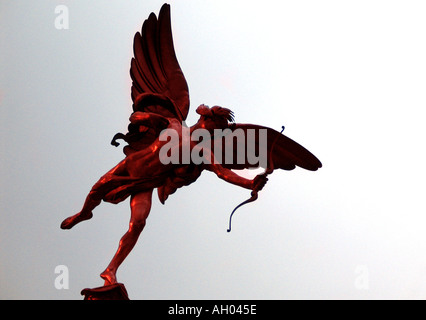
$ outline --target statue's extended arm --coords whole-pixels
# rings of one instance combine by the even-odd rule
[[[261,190],[268,180],[265,176],[261,175],[256,176],[255,178],[251,180],[246,178],[242,177],[231,170],[224,167],[217,163],[213,163],[205,166],[205,169],[213,172],[221,179],[225,181],[239,186],[247,189],[254,190]]]

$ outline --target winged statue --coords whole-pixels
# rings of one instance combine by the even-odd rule
[[[131,60],[130,75],[132,80],[131,93],[133,111],[129,119],[128,132],[115,134],[111,143],[118,147],[118,140],[124,140],[125,144],[123,151],[126,157],[98,180],[91,189],[80,212],[64,220],[61,225],[61,229],[69,229],[93,216],[92,212],[102,201],[117,204],[130,197],[131,215],[128,229],[121,239],[117,250],[108,266],[100,275],[104,281],[104,286],[117,284],[116,271],[131,251],[143,229],[151,209],[152,193],[156,188],[160,202],[164,204],[168,197],[178,189],[195,182],[204,170],[213,171],[221,180],[252,191],[252,197],[244,203],[254,200],[267,182],[267,175],[278,169],[289,170],[299,167],[313,172],[322,166],[321,162],[309,151],[280,132],[264,126],[235,123],[233,111],[219,106],[210,107],[201,104],[195,111],[200,115],[198,122],[189,128],[185,125],[190,103],[188,86],[175,54],[171,29],[170,4],[164,4],[157,17],[153,12],[143,24],[141,32],[137,32],[134,37],[134,56]],[[238,169],[260,167],[266,171],[252,179],[245,178],[234,171]],[[260,157],[250,157],[249,150],[257,155],[263,154],[265,161],[261,161]],[[219,151],[211,146],[221,143]],[[246,139],[238,139],[237,132]],[[227,161],[227,156],[231,157],[234,161]],[[224,153],[231,150],[230,155]]]

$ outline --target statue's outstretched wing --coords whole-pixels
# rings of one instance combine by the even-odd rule
[[[239,148],[237,144],[239,138],[230,139],[225,136],[222,139],[222,155],[214,154],[216,158],[222,156],[222,166],[229,169],[242,169],[258,167],[260,163],[266,169],[274,170],[276,169],[293,170],[297,166],[313,172],[322,166],[321,162],[310,152],[305,148],[296,142],[276,130],[263,126],[248,124],[230,124],[229,127],[234,134],[238,129],[244,139],[245,137],[245,148]],[[261,129],[266,135],[266,152],[261,153],[260,143],[264,143],[261,137]],[[233,156],[232,163],[226,163],[226,150],[233,150]],[[249,159],[248,154],[254,150],[258,158],[257,162],[253,161],[253,157]],[[247,148],[252,148],[249,152]]]
[[[137,32],[134,38],[134,57],[131,61],[131,66],[130,73],[132,80],[131,96],[133,101],[133,110],[155,113],[170,118],[176,118],[181,121],[185,120],[187,116],[189,108],[189,95],[187,83],[176,57],[173,42],[170,17],[170,4],[164,4],[161,9],[157,20],[155,13],[151,13],[149,17],[143,24],[141,33]]]
[[[173,118],[183,122],[186,118],[189,110],[189,96],[187,82],[176,58],[172,36],[170,14],[170,5],[164,3],[157,18],[153,12],[143,24],[141,32],[136,33],[134,39],[134,56],[131,61],[130,75],[132,80],[131,95],[133,103],[133,112],[146,112],[145,120],[134,123],[129,123],[127,134],[117,133],[110,143],[118,147],[117,139],[124,139],[128,144],[123,150],[126,155],[150,145],[158,136],[161,131],[169,125],[167,121],[155,122],[162,125],[153,126],[149,114],[157,115],[167,118]]]

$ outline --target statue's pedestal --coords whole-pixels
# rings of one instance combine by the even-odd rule
[[[84,295],[84,300],[130,300],[126,290],[124,284],[120,283],[116,283],[116,284],[105,286],[90,289],[88,288],[82,290],[80,294]]]

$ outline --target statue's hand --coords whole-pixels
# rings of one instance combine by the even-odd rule
[[[261,175],[257,175],[252,181],[253,185],[252,189],[254,190],[252,191],[258,191],[262,190],[268,180],[266,174],[259,174]]]

